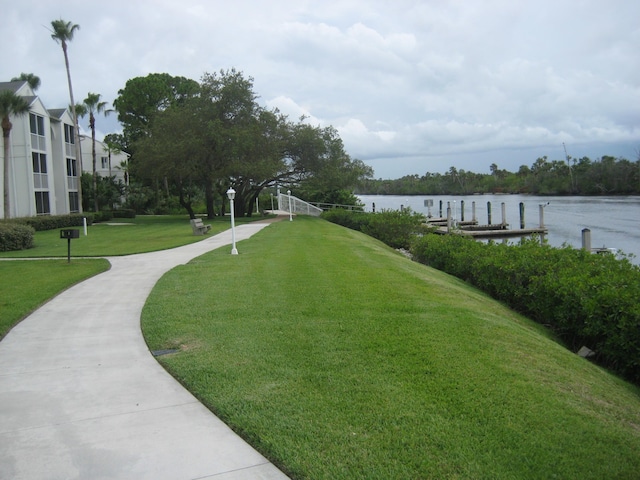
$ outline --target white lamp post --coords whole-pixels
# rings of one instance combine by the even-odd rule
[[[291,195],[291,191],[289,190],[288,189],[287,194],[288,194],[289,206],[290,221],[292,221],[292,212]]]
[[[232,233],[232,246],[231,255],[235,255],[239,254],[236,248],[235,230],[234,209],[234,205],[235,191],[231,186],[227,192],[226,192],[228,197],[230,201],[231,227]]]

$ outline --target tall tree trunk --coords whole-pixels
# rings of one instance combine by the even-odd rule
[[[9,171],[10,137],[10,133],[12,126],[7,117],[7,125],[3,118],[3,122],[2,128],[3,130],[3,149],[4,153],[3,162],[3,184],[4,214],[4,218],[7,219],[10,217],[10,199],[9,188],[10,184],[9,179]]]
[[[93,113],[90,113],[90,126],[92,133],[92,157],[93,175],[92,180],[93,184],[94,202],[94,211],[97,213],[99,210],[98,196],[97,187],[97,180],[96,157],[96,150],[95,127],[95,119]]]
[[[211,181],[206,181],[205,186],[205,199],[207,215],[207,219],[212,219],[215,217],[214,202],[214,195],[212,183]]]
[[[185,198],[183,186],[181,181],[178,181],[178,197],[180,205],[187,210],[190,219],[195,219],[195,214],[193,210],[191,200],[186,198]]]
[[[80,181],[83,169],[79,132],[79,127],[74,98],[73,93],[67,49],[67,44],[63,39],[62,46],[67,74],[72,113],[74,124],[74,133],[75,149],[77,165],[79,166],[77,173],[78,206],[79,212],[82,212],[82,190],[81,181]]]

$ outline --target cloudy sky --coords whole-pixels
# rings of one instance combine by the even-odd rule
[[[611,155],[636,160],[640,151],[640,2],[629,0],[386,0],[263,0],[113,0],[109,2],[30,0],[0,0],[4,45],[0,52],[0,81],[7,81],[23,72],[37,74],[43,81],[38,93],[48,108],[65,107],[69,102],[62,50],[50,37],[50,21],[61,18],[81,26],[69,48],[74,94],[78,102],[94,91],[111,103],[129,78],[164,72],[199,80],[203,73],[235,68],[254,79],[255,90],[264,106],[278,108],[293,120],[304,114],[313,125],[336,126],[350,155],[373,166],[376,178],[398,178],[404,175],[447,171],[450,167],[488,174],[491,163],[512,171],[545,155],[554,160],[564,159],[564,146],[571,157]],[[122,130],[115,115],[96,121],[101,134]]]

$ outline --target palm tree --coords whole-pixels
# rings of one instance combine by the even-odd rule
[[[101,94],[89,93],[83,104],[86,110],[89,114],[89,123],[92,134],[92,152],[93,174],[94,206],[96,212],[98,211],[97,180],[96,157],[96,151],[95,147],[96,143],[95,134],[95,113],[102,113],[106,116],[113,111],[106,108],[107,102],[101,102],[100,100]]]
[[[51,22],[52,28],[51,38],[61,44],[64,56],[67,75],[70,98],[70,102],[74,124],[74,130],[76,158],[79,165],[79,171],[82,172],[82,160],[80,147],[78,118],[76,113],[68,58],[67,49],[67,42],[72,40],[75,32],[80,29],[79,25],[59,19]],[[82,203],[81,182],[78,182],[79,210],[82,211]]]
[[[111,158],[112,154],[118,155],[122,152],[120,145],[118,141],[118,134],[109,134],[104,137],[103,142],[107,147],[109,166],[109,176],[112,177],[112,167]]]
[[[32,73],[21,73],[20,77],[15,77],[11,79],[12,82],[17,81],[26,81],[34,92],[41,86],[41,81],[39,77]]]
[[[29,105],[26,100],[22,97],[9,90],[0,92],[0,117],[2,117],[1,124],[3,132],[3,145],[4,149],[3,164],[3,180],[4,202],[4,219],[9,218],[10,214],[9,176],[10,133],[13,125],[10,120],[10,115],[21,115],[29,112]]]

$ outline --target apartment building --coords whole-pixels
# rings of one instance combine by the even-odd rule
[[[81,210],[79,191],[79,179],[82,171],[92,172],[92,138],[81,135],[82,162],[76,158],[74,127],[72,116],[68,108],[48,110],[26,81],[0,82],[0,91],[9,90],[25,99],[29,105],[29,113],[22,115],[9,117],[13,126],[10,133],[8,159],[4,159],[4,149],[0,149],[0,162],[9,161],[9,180],[10,218],[40,215],[55,215],[73,213]],[[125,181],[125,172],[121,165],[126,165],[127,155],[120,152],[111,152],[103,142],[96,142],[96,171],[103,176],[112,176]],[[0,199],[4,194],[4,171],[0,167]],[[0,207],[0,218],[4,217],[4,211]]]

